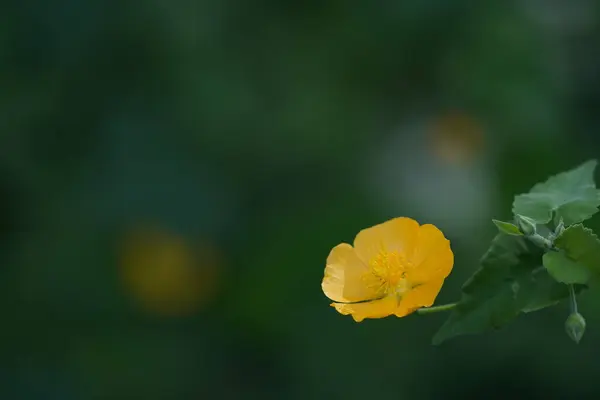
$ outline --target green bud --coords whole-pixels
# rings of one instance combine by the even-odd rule
[[[532,235],[536,234],[537,230],[536,229],[536,222],[532,219],[528,217],[517,214],[516,219],[517,225],[523,234],[528,235]]]
[[[579,343],[579,342],[584,334],[586,326],[585,320],[583,316],[577,312],[570,314],[565,323],[565,330],[568,335],[574,342]]]

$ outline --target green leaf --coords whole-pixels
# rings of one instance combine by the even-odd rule
[[[523,234],[516,225],[515,225],[511,223],[492,219],[493,223],[496,225],[500,232],[510,235],[518,236],[522,236]]]
[[[548,273],[544,268],[538,268],[532,272],[534,283],[533,287],[528,288],[529,292],[524,294],[526,299],[529,299],[524,302],[524,306],[520,309],[524,313],[531,313],[555,305],[562,300],[569,297],[568,286],[557,282]],[[583,285],[575,285],[575,290],[577,294],[586,287]]]
[[[510,322],[523,312],[532,312],[552,305],[569,295],[567,286],[557,282],[549,276],[542,264],[543,251],[521,237],[499,234],[494,239],[490,248],[481,259],[481,267],[462,287],[463,296],[451,313],[448,319],[433,338],[433,344],[437,345],[448,339],[460,335],[481,333],[490,330],[499,328]],[[578,292],[583,287],[577,286]]]
[[[561,252],[549,252],[543,255],[543,263],[549,273],[556,281],[568,284],[576,284],[574,283],[584,284],[588,283],[592,275],[591,270],[575,261],[571,260]]]
[[[557,221],[561,216],[567,226],[586,220],[596,213],[600,204],[600,193],[596,188],[594,180],[594,172],[597,164],[597,160],[589,160],[578,167],[551,177],[543,183],[538,183],[527,193],[516,196],[513,205],[513,213],[529,217],[539,224],[547,224],[552,218],[552,213],[555,212]]]
[[[562,249],[567,257],[588,269],[591,275],[600,276],[600,241],[593,231],[585,227],[581,224],[576,224],[565,229],[559,237],[555,239],[554,244],[557,248]]]

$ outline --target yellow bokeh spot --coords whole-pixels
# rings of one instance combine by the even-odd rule
[[[451,112],[434,119],[430,125],[428,131],[428,137],[434,156],[444,162],[451,164],[462,164],[470,162],[481,153],[484,147],[484,132],[483,128],[474,118],[467,114],[460,112]]]
[[[120,258],[121,276],[126,289],[140,307],[153,314],[164,316],[183,316],[192,314],[206,306],[217,293],[222,264],[218,249],[206,241],[202,241],[196,246],[184,237],[167,231],[155,229],[135,229],[127,234],[122,242]]]

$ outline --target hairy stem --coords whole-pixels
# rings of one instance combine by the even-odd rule
[[[578,313],[578,309],[577,305],[576,296],[574,289],[574,287],[571,283],[569,286],[570,299],[570,303],[571,313]]]
[[[450,303],[444,305],[434,306],[430,307],[420,308],[416,310],[416,314],[423,315],[440,312],[449,311],[456,307],[457,303]]]

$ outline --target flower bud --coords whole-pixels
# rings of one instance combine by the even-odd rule
[[[533,235],[537,232],[536,229],[536,222],[532,219],[528,217],[517,214],[516,217],[516,221],[517,225],[523,234],[527,235],[528,236]]]
[[[579,342],[584,334],[586,326],[585,318],[579,313],[575,312],[570,315],[565,322],[565,329],[568,335],[574,342],[579,343]]]

